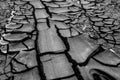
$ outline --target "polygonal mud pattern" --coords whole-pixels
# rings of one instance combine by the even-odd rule
[[[119,68],[120,60],[120,20],[120,0],[0,0],[0,80],[120,80],[120,72]]]

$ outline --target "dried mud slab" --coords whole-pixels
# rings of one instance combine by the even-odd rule
[[[120,60],[120,20],[120,0],[0,0],[0,80],[120,80],[120,72],[119,68]]]

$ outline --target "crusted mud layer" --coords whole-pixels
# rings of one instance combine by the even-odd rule
[[[120,0],[0,0],[0,80],[120,80],[120,67],[119,69],[120,63]]]

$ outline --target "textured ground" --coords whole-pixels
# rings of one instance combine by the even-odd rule
[[[119,66],[120,62],[120,4],[120,0],[0,0],[0,80],[120,80],[120,70]]]

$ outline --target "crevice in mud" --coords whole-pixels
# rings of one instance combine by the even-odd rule
[[[116,79],[111,75],[106,72],[102,71],[104,70],[95,69],[91,69],[94,71],[92,72],[91,73],[94,79],[94,80],[98,79],[96,80],[100,79],[101,80],[103,79],[108,80],[118,80]]]
[[[48,18],[46,18],[46,22],[48,27],[50,28],[51,26],[50,27],[50,22]]]
[[[78,80],[84,80],[82,76],[81,77],[81,73],[77,67],[78,63],[74,60],[72,58],[68,53],[70,49],[69,42],[68,44],[67,38],[61,36],[61,33],[60,35],[59,30],[55,24],[56,31],[58,36],[62,39],[64,44],[65,44],[66,48],[66,52],[65,50],[64,52],[69,62],[72,63],[72,66],[71,66]]]
[[[92,57],[98,54],[100,54],[100,53],[105,51],[105,49],[104,49],[100,46],[92,52],[90,56],[89,55],[85,62],[81,63],[79,63],[79,66],[83,67],[81,66],[86,66]]]
[[[53,79],[51,80],[59,80],[66,79],[76,76],[74,74],[69,76],[59,78]]]
[[[40,52],[38,46],[38,42],[37,44],[38,40],[37,42],[38,38],[39,32],[37,28],[37,21],[35,15],[34,11],[35,13],[35,9],[33,5],[32,4],[33,8],[33,17],[35,21],[35,25],[36,35],[37,36],[35,41],[35,45],[33,46],[35,46],[36,54],[36,58],[38,66],[38,69],[39,75],[41,79],[42,80],[47,80],[44,72],[43,65],[40,59],[40,55],[39,57]]]
[[[104,63],[100,61],[93,57],[91,58],[93,59],[99,63],[105,66],[112,67],[118,67],[120,64],[120,63],[119,63],[115,65]]]
[[[40,1],[44,6],[46,10],[46,11],[49,15],[51,19],[52,18],[52,14],[51,13],[46,5],[45,3],[44,5],[44,2],[40,0]]]
[[[12,71],[13,74],[18,74],[27,72],[32,70],[38,66],[34,66],[36,67],[32,67],[21,71],[15,71],[17,72]]]
[[[53,51],[49,52],[45,52],[38,55],[41,57],[47,55],[55,55],[64,54],[65,51],[60,52],[56,52]]]

